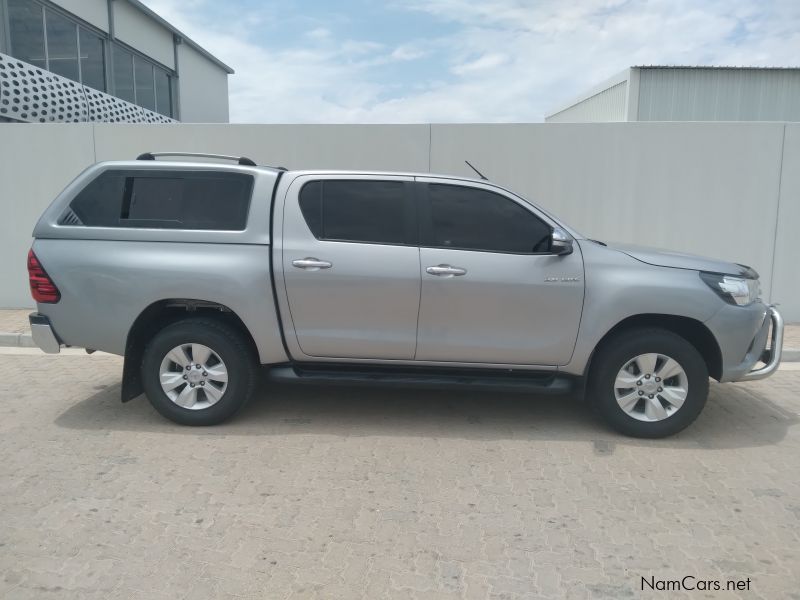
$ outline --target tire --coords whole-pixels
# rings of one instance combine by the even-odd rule
[[[591,368],[587,391],[589,399],[602,418],[615,430],[629,436],[643,438],[658,438],[673,435],[690,425],[701,412],[707,400],[709,385],[707,365],[697,349],[685,339],[669,331],[651,328],[643,328],[623,332],[604,342],[598,349]],[[668,359],[678,364],[679,372]]]
[[[257,381],[257,364],[247,341],[241,333],[221,321],[211,318],[191,318],[172,323],[155,335],[145,347],[141,369],[141,378],[146,396],[155,409],[163,416],[181,425],[200,426],[216,425],[228,419],[246,404],[253,392]]]

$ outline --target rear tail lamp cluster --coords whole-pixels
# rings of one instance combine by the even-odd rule
[[[32,297],[38,303],[57,303],[60,299],[60,292],[55,284],[45,271],[32,249],[28,253],[27,265],[29,276],[29,281]]]

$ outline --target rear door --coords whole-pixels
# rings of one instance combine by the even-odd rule
[[[287,192],[283,214],[283,271],[287,301],[295,338],[287,335],[291,353],[302,358],[414,359],[420,288],[419,254],[413,178],[397,176],[313,176],[305,175],[292,182]]]
[[[577,243],[572,254],[559,256],[552,253],[550,247],[552,224],[528,203],[484,184],[418,177],[420,184],[420,250],[422,283],[416,360],[550,366],[568,363],[573,351],[580,321],[584,294],[583,262]]]

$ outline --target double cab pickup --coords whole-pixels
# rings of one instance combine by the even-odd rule
[[[263,370],[273,380],[325,384],[376,384],[516,391],[532,395],[579,392],[612,427],[630,436],[659,437],[676,433],[694,421],[707,401],[709,377],[721,382],[760,379],[773,373],[780,363],[783,326],[779,311],[761,301],[758,275],[752,268],[734,263],[588,239],[551,214],[513,192],[483,180],[411,173],[305,170],[260,167],[247,158],[148,152],[131,161],[97,163],[80,174],[53,202],[36,225],[28,263],[31,290],[38,309],[30,318],[34,340],[43,351],[57,353],[63,345],[124,355],[122,401],[144,394],[162,415],[184,425],[214,425],[232,416],[252,395]]]

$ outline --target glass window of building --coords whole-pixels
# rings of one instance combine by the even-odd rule
[[[155,68],[156,111],[168,117],[172,117],[171,84],[170,77],[167,72],[162,69]]]
[[[78,29],[76,24],[55,11],[46,9],[46,26],[48,70],[62,76],[66,77],[75,81],[79,81],[78,53]]]
[[[0,7],[4,4],[8,7],[8,21],[10,28],[10,51],[12,56],[35,66],[101,91],[110,93],[121,99],[170,117],[174,114],[172,103],[172,72],[151,60],[123,46],[59,9],[39,0],[0,0]],[[106,52],[110,52],[110,63],[106,62]]]
[[[138,56],[134,56],[135,74],[135,89],[136,103],[147,109],[155,111],[156,107],[153,66],[154,65]]]
[[[114,88],[114,93],[117,97],[135,104],[134,81],[133,55],[129,52],[118,45],[114,45],[113,50]]]
[[[79,32],[81,79],[83,84],[101,91],[106,91],[106,83],[103,41],[99,36],[80,26]]]
[[[44,40],[44,30],[43,7],[28,0],[7,0],[11,37],[11,52],[14,57],[43,69],[47,69]]]

